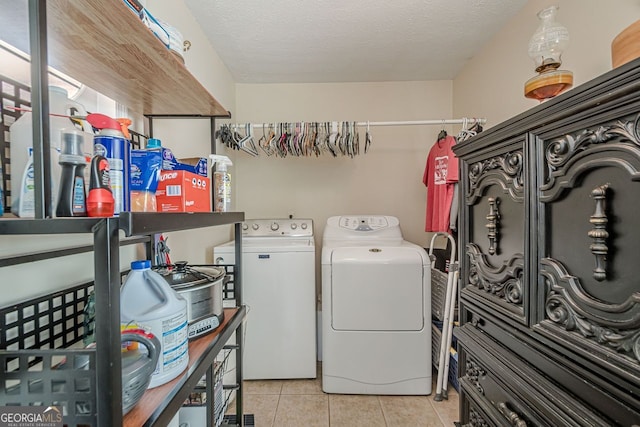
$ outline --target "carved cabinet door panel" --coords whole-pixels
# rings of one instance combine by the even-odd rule
[[[526,323],[525,309],[528,298],[526,287],[524,283],[524,257],[525,251],[524,238],[526,230],[525,211],[525,160],[523,138],[519,138],[488,154],[463,159],[463,199],[461,216],[465,225],[460,234],[461,260],[462,271],[461,278],[461,292],[462,298],[490,308],[519,323]]]
[[[608,371],[620,376],[618,382],[624,394],[639,396],[640,390],[640,114],[606,122],[588,123],[541,137],[536,144],[541,165],[538,198],[539,254],[537,288],[536,330],[596,364],[604,375]]]

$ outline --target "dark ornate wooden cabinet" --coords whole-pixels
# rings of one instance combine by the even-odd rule
[[[461,166],[461,204],[459,242],[461,253],[460,326],[458,330],[461,420],[462,425],[563,426],[640,426],[640,60],[636,60],[490,129],[454,148]]]

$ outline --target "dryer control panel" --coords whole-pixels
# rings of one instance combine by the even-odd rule
[[[313,236],[313,219],[293,219],[285,218],[283,219],[249,219],[242,223],[242,235],[246,237],[308,237]]]
[[[345,240],[367,242],[373,240],[377,241],[381,239],[398,241],[403,240],[398,218],[393,216],[381,215],[346,215],[342,216],[336,216],[328,218],[323,235],[323,241],[334,240]]]
[[[390,225],[389,218],[385,216],[370,216],[366,217],[352,216],[341,216],[339,223],[339,227],[356,231],[372,231],[391,226]]]

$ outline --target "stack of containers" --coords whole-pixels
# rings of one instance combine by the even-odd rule
[[[210,180],[208,176],[208,162],[205,158],[176,159],[170,149],[163,147],[160,139],[150,138],[145,150],[132,150],[131,157],[131,187],[132,211],[183,212],[211,212],[211,203]]]

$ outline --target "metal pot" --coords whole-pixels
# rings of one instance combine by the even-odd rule
[[[190,267],[186,261],[179,261],[173,265],[165,266],[157,270],[165,279],[173,289],[187,301],[187,316],[189,324],[188,333],[189,340],[214,330],[221,324],[224,318],[223,301],[223,281],[225,274],[225,269],[217,267]]]

